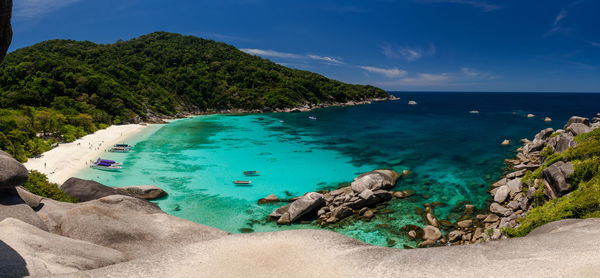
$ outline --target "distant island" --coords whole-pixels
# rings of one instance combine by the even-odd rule
[[[319,105],[326,106],[349,102],[358,102],[391,97],[384,90],[371,86],[345,84],[311,72],[288,68],[259,57],[247,54],[227,44],[199,38],[164,32],[156,32],[127,41],[120,41],[113,44],[97,44],[89,41],[57,40],[47,41],[9,53],[0,69],[0,149],[6,150],[14,157],[21,161],[49,150],[51,145],[58,140],[70,142],[84,135],[114,124],[159,120],[161,116],[174,116],[189,113],[194,114],[236,111],[281,111],[295,107]]]

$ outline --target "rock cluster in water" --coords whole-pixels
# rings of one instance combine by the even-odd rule
[[[335,223],[349,216],[356,214],[365,218],[369,219],[374,216],[374,210],[369,208],[389,200],[393,197],[402,198],[412,195],[411,191],[392,192],[387,190],[394,187],[397,180],[403,175],[392,170],[375,170],[363,174],[354,179],[350,186],[343,187],[332,191],[322,193],[314,192],[309,192],[300,197],[292,199],[290,204],[280,207],[271,213],[270,217],[277,220],[277,223],[283,225],[290,224],[299,220],[308,215],[310,219],[317,218],[322,225]],[[267,197],[259,200],[259,204],[265,203],[269,200],[278,200],[276,196],[271,195]]]

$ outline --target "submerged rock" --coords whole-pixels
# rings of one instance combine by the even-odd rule
[[[257,203],[260,204],[266,204],[275,202],[279,202],[281,200],[274,194],[272,194],[264,198],[259,199]]]

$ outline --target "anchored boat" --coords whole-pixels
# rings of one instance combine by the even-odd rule
[[[95,162],[89,167],[92,168],[102,170],[112,171],[116,171],[122,169],[121,164],[111,160],[107,160],[99,158],[98,158],[96,162]]]
[[[113,147],[108,150],[109,152],[113,152],[122,153],[129,152],[130,150],[129,148],[117,147]]]
[[[257,171],[244,171],[243,174],[247,176],[258,176],[259,174],[259,172]]]
[[[115,144],[113,147],[125,148],[129,149],[133,149],[134,146],[126,144]]]
[[[251,184],[251,181],[238,180],[234,180],[233,182],[234,184],[243,185],[247,185]]]

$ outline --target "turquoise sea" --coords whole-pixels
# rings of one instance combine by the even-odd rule
[[[257,200],[270,194],[285,198],[321,189],[332,189],[351,181],[358,174],[378,168],[407,169],[414,173],[398,183],[395,190],[413,189],[416,193],[411,198],[391,201],[384,207],[379,207],[375,218],[368,222],[355,219],[349,219],[333,226],[323,227],[372,244],[402,248],[404,244],[413,245],[400,230],[406,224],[423,225],[423,220],[414,210],[426,203],[437,202],[436,215],[441,219],[455,220],[461,215],[453,206],[466,202],[484,210],[489,204],[488,186],[506,171],[503,160],[513,156],[521,138],[531,138],[541,129],[548,127],[561,128],[571,115],[593,117],[600,109],[600,94],[484,93],[443,93],[403,92],[394,94],[402,99],[359,106],[326,108],[304,113],[288,113],[199,116],[149,128],[139,140],[128,142],[135,145],[134,151],[126,154],[108,153],[102,157],[123,162],[125,168],[119,172],[108,172],[90,169],[83,170],[77,176],[117,187],[121,186],[151,184],[161,187],[169,193],[168,197],[155,201],[167,213],[234,233],[271,231],[287,229],[322,228],[316,224],[308,223],[280,226],[266,220],[266,216],[279,205],[256,205]],[[241,173],[247,170],[258,170],[261,176],[247,178]],[[232,180],[252,180],[251,186],[235,186]],[[505,138],[514,142],[509,146],[499,145]],[[415,100],[418,105],[407,105],[408,100]],[[551,117],[553,122],[544,122],[543,117]],[[535,118],[526,118],[529,113],[535,114]],[[477,109],[478,114],[468,113]]]

